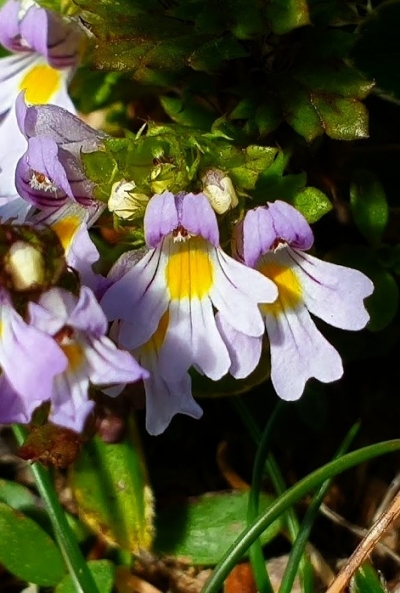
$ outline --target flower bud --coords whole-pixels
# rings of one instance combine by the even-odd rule
[[[19,240],[12,244],[7,254],[5,261],[5,270],[10,276],[13,284],[13,288],[17,291],[21,291],[30,290],[41,286],[45,283],[46,269],[44,257],[40,251],[35,247],[26,242]]]
[[[133,181],[129,182],[123,180],[113,184],[110,197],[108,201],[108,207],[110,211],[114,213],[120,218],[126,220],[130,220],[139,217],[144,214],[146,206],[149,200],[148,196],[142,193],[136,193],[133,191],[136,185]]]
[[[229,176],[227,176],[221,169],[209,169],[203,174],[201,179],[203,184],[203,193],[208,199],[215,212],[222,214],[234,208],[238,205],[238,198],[235,189]]]

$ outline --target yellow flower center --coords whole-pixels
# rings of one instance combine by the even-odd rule
[[[189,238],[186,242],[176,242],[171,245],[171,252],[168,263],[165,270],[165,277],[171,299],[197,298],[201,299],[208,294],[213,284],[214,276],[213,265],[209,257],[209,249],[208,242],[199,236]]]
[[[51,227],[57,235],[60,241],[65,252],[68,252],[71,242],[81,223],[81,220],[77,217],[71,216],[60,220],[54,223]]]
[[[154,352],[158,353],[164,341],[168,326],[169,322],[169,313],[167,310],[162,316],[156,331],[150,338],[142,347],[148,351]]]
[[[68,360],[69,365],[68,366],[68,370],[74,371],[79,367],[84,359],[84,353],[81,347],[77,343],[73,341],[67,344],[61,344],[61,348],[66,356]]]
[[[258,266],[258,270],[276,284],[278,289],[278,298],[273,304],[264,304],[260,305],[261,311],[265,314],[271,314],[277,316],[285,310],[294,310],[302,300],[302,288],[296,275],[291,268],[275,262],[262,260],[261,264]]]
[[[41,65],[36,65],[26,73],[19,86],[20,91],[25,90],[25,98],[28,103],[35,104],[45,104],[49,102],[51,98],[59,89],[61,81],[61,73],[45,63]]]

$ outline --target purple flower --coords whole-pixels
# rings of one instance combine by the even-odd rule
[[[90,238],[88,230],[99,217],[105,206],[99,203],[90,208],[84,208],[76,203],[70,201],[57,209],[52,208],[41,211],[33,216],[27,218],[26,222],[32,224],[37,228],[44,226],[50,226],[56,233],[64,249],[66,261],[69,266],[79,273],[81,283],[90,288],[95,292],[105,283],[106,279],[102,276],[94,272],[92,266],[99,258],[99,252]]]
[[[94,404],[88,397],[89,383],[100,386],[124,382],[132,382],[149,377],[147,373],[128,352],[118,349],[106,335],[108,327],[106,317],[90,289],[83,286],[78,297],[60,288],[53,288],[41,296],[38,303],[30,303],[29,308],[31,324],[34,328],[52,336],[68,361],[67,368],[56,376],[51,395],[51,409],[49,419],[55,423],[79,432],[83,429],[84,423]]]
[[[109,320],[121,320],[117,327],[119,343],[135,352],[142,365],[151,370],[151,378],[145,382],[147,401],[147,429],[152,434],[158,434],[165,429],[173,415],[180,412],[197,418],[202,411],[192,398],[188,370],[192,366],[212,379],[217,380],[228,372],[232,362],[216,321],[215,310],[237,330],[247,336],[260,337],[265,330],[257,303],[274,302],[278,291],[271,281],[226,255],[219,246],[219,234],[216,216],[204,194],[173,195],[170,191],[153,197],[147,206],[144,222],[146,242],[150,249],[144,257],[127,271],[127,258],[122,259],[122,274],[105,293],[101,302]],[[261,352],[253,352],[256,365]],[[112,276],[118,278],[118,262]]]
[[[93,184],[85,175],[81,159],[81,153],[94,151],[100,147],[106,135],[98,132],[64,109],[53,105],[26,106],[23,95],[19,95],[16,106],[18,122],[21,130],[28,141],[28,148],[17,164],[15,180],[18,193],[27,201],[41,208],[60,207],[70,199],[84,206],[94,205]]]
[[[320,260],[303,252],[313,245],[313,234],[306,220],[295,208],[280,200],[248,212],[243,222],[242,239],[239,251],[244,262],[272,280],[278,286],[279,296],[275,303],[260,305],[270,343],[271,359],[271,380],[278,395],[285,400],[297,400],[302,394],[307,380],[313,377],[323,382],[335,381],[342,376],[343,370],[340,356],[319,331],[315,325],[310,314],[315,315],[336,328],[351,330],[360,330],[367,324],[369,317],[363,302],[373,291],[373,283],[359,271]],[[238,359],[246,349],[254,347],[254,342],[238,334],[222,319],[227,345]],[[231,368],[231,373],[237,377],[236,368]]]
[[[3,138],[7,138],[7,142],[1,142],[0,149],[0,217],[4,218],[17,217],[19,221],[23,220],[30,205],[21,201],[15,188],[14,179],[16,163],[26,148],[26,141],[18,130],[14,105],[16,98],[21,91],[25,91],[27,103],[40,104],[51,102],[75,113],[75,109],[67,93],[67,85],[77,65],[84,35],[78,24],[37,6],[34,2],[15,0],[8,0],[0,10],[0,43],[18,55],[0,58],[0,129]]]
[[[2,375],[0,379],[0,423],[21,422],[28,422],[34,409],[43,402],[51,398],[53,391],[55,376],[64,371],[67,365],[67,359],[55,341],[48,335],[26,323],[14,309],[9,293],[4,289],[0,289],[0,363],[2,370]]]

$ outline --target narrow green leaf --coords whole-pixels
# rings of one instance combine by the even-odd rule
[[[0,503],[0,562],[12,573],[23,580],[44,586],[52,586],[57,584],[66,572],[66,568],[61,554],[53,540],[33,521],[4,503]]]
[[[374,245],[379,244],[388,220],[388,206],[384,189],[374,174],[365,170],[359,170],[354,173],[350,188],[350,202],[353,215],[356,224],[364,236]]]
[[[192,564],[211,565],[216,564],[224,551],[241,531],[245,527],[248,501],[248,492],[208,493],[175,506],[162,509],[158,515],[156,527],[157,534],[154,547],[158,552],[188,559]],[[278,535],[282,528],[282,522],[279,520],[272,523],[263,533],[260,538],[263,545]],[[260,495],[260,508],[267,508],[274,498],[265,494]]]
[[[113,587],[115,575],[115,566],[110,560],[94,560],[87,563],[90,572],[98,588],[101,593],[111,593]],[[66,575],[56,588],[54,593],[76,593],[75,585],[70,575]]]
[[[97,437],[91,440],[84,448],[79,458],[72,469],[69,478],[79,509],[82,520],[92,528],[102,539],[111,544],[120,546],[134,553],[141,549],[149,548],[152,540],[153,530],[152,522],[153,512],[153,502],[150,488],[147,483],[146,473],[136,430],[132,423],[131,429],[123,441],[113,444],[107,444]]]
[[[353,577],[350,589],[351,593],[387,593],[387,589],[383,585],[378,575],[372,565],[367,561],[360,567]]]
[[[22,510],[26,508],[34,507],[38,499],[28,488],[18,483],[0,478],[0,502],[5,503],[16,510]]]

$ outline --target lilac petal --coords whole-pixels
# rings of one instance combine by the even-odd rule
[[[89,380],[95,385],[104,385],[116,383],[124,383],[135,382],[141,379],[146,379],[150,376],[146,370],[142,368],[130,353],[126,351],[118,349],[112,341],[104,336],[98,339],[86,338],[85,354],[89,370]]]
[[[16,51],[27,50],[20,44],[20,32],[18,15],[21,7],[19,1],[13,0],[8,0],[2,7],[0,11],[0,44],[12,51]]]
[[[140,363],[150,371],[150,378],[144,381],[146,393],[146,428],[149,434],[156,436],[162,433],[167,427],[174,416],[179,413],[185,414],[197,419],[201,417],[203,412],[200,407],[193,398],[191,392],[191,381],[190,376],[186,373],[178,380],[174,382],[167,382],[160,374],[157,363],[157,358],[154,352],[142,349],[142,353],[140,357]]]
[[[6,198],[0,197],[0,220],[3,222],[12,222],[16,223],[21,224],[25,221],[31,209],[31,205],[27,202],[17,194],[16,194]]]
[[[0,376],[0,423],[5,424],[20,423],[24,424],[30,422],[33,411],[40,405],[45,401],[40,399],[35,399],[35,393],[30,397],[19,395],[13,388],[4,376]]]
[[[27,138],[35,136],[44,136],[49,138],[79,158],[80,152],[91,152],[99,149],[103,141],[107,135],[92,128],[67,110],[55,105],[36,105],[26,106],[24,98],[24,93],[20,93],[17,99],[17,116],[20,128]]]
[[[47,57],[51,65],[55,68],[63,68],[77,65],[79,60],[79,51],[83,40],[84,34],[78,23],[72,20],[68,22],[53,11],[48,11],[48,22]]]
[[[29,302],[28,309],[30,325],[43,332],[52,336],[56,335],[56,333],[60,331],[66,323],[68,316],[62,310],[58,311],[57,310],[53,311],[37,303]]]
[[[109,320],[122,319],[119,337],[120,344],[129,349],[133,349],[147,342],[157,329],[161,318],[168,306],[168,296],[165,283],[165,271],[166,259],[161,247],[150,251],[122,278],[113,285],[107,289],[100,303],[106,315]]]
[[[372,294],[374,286],[370,279],[360,271],[323,261],[304,253],[290,250],[290,255],[297,264],[296,273],[304,290],[304,301],[309,311],[334,327],[350,330],[359,330],[365,327],[369,320],[369,315],[363,303],[364,299]]]
[[[79,299],[69,317],[67,324],[74,328],[89,332],[96,336],[104,336],[107,331],[108,325],[106,317],[96,298],[91,290],[87,286],[82,286],[80,292]]]
[[[51,398],[54,377],[65,369],[67,364],[67,359],[55,341],[49,336],[35,328],[27,325],[22,319],[12,308],[10,303],[4,301],[0,309],[0,321],[2,325],[2,337],[0,343],[0,363],[6,376],[16,391],[24,396],[38,399],[38,393],[43,401]],[[35,356],[40,351],[40,357]]]
[[[267,209],[263,207],[258,208],[248,211],[244,219],[243,224],[242,238],[243,242],[243,258],[245,263],[250,267],[254,267],[259,257],[266,252],[270,250],[276,238],[276,234],[273,226],[272,219]]]
[[[0,133],[3,138],[7,138],[7,141],[0,143],[0,197],[8,198],[18,193],[16,189],[15,180],[15,171],[17,163],[20,158],[26,150],[27,146],[26,140],[19,130],[17,125],[14,108],[14,106],[0,124]],[[0,86],[1,89],[1,81]]]
[[[159,366],[161,374],[167,382],[175,382],[187,372],[189,368],[193,365],[200,369],[202,373],[214,380],[218,380],[228,372],[230,364],[230,360],[227,349],[217,329],[211,302],[208,297],[201,299],[185,299],[171,301],[169,309],[169,323],[165,338],[159,353]]]
[[[54,386],[54,390],[49,420],[56,424],[75,431],[79,433],[83,430],[85,423],[94,406],[94,402],[88,399],[89,381],[84,372],[79,369],[73,371],[69,370],[63,373],[56,378]]]
[[[216,216],[207,198],[202,194],[193,194],[191,193],[184,196],[182,203],[182,211],[180,221],[182,226],[193,235],[200,235],[216,247],[219,245],[219,231]]]
[[[94,199],[93,194],[94,184],[86,177],[82,163],[82,161],[66,150],[59,146],[58,152],[59,160],[63,168],[69,184],[64,186],[58,183],[58,177],[53,178],[54,183],[60,187],[66,192],[68,196],[74,199],[81,204],[90,206]],[[67,187],[69,187],[71,191],[71,196],[67,191]],[[34,141],[33,137],[29,142]],[[46,140],[44,137],[42,141]]]
[[[277,288],[274,283],[255,270],[249,268],[227,256],[221,249],[217,249],[212,257],[214,258],[215,279],[210,294],[214,306],[229,323],[236,330],[247,335],[256,337],[264,334],[264,326],[260,312],[258,308],[258,303],[270,303],[276,300],[278,293]]]
[[[157,194],[152,197],[147,206],[144,218],[144,222],[145,238],[146,242],[149,247],[157,247],[163,238],[174,230],[179,225],[177,209],[176,208],[174,195],[170,192],[166,191],[161,194]]]
[[[20,23],[20,35],[34,51],[47,58],[48,19],[48,12],[44,9],[37,6],[31,6],[27,11]]]
[[[297,209],[283,201],[278,200],[272,203],[268,203],[268,211],[272,219],[274,228],[277,237],[282,239],[292,247],[302,250],[309,250],[313,244],[314,240],[313,234],[311,228],[306,220],[303,216]]]
[[[267,314],[265,321],[270,343],[271,357],[271,380],[278,396],[287,401],[297,400],[301,397],[308,379],[313,377],[325,383],[337,380],[343,375],[343,369],[341,359],[338,353],[317,329],[306,308],[301,305],[294,310],[286,311],[277,316]]]
[[[225,319],[219,312],[216,316],[216,321],[217,327],[227,347],[231,361],[231,366],[229,370],[230,374],[237,379],[243,379],[253,372],[260,360],[262,349],[262,337],[252,337],[236,331]]]

